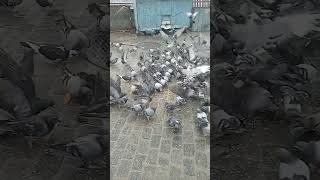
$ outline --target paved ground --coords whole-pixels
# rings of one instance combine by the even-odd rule
[[[168,89],[163,92],[155,94],[151,103],[152,105],[157,107],[156,117],[149,123],[141,117],[137,117],[125,109],[116,107],[111,109],[111,176],[112,180],[128,179],[131,180],[151,180],[155,179],[164,180],[184,179],[205,180],[209,179],[210,157],[210,146],[209,138],[205,138],[194,123],[197,106],[197,102],[189,103],[179,112],[175,114],[181,118],[183,127],[181,132],[177,134],[173,134],[173,129],[169,128],[166,122],[169,116],[164,109],[164,102],[175,96]],[[144,36],[137,36],[133,34],[123,33],[111,33],[111,42],[124,42],[134,44],[149,44],[145,49],[159,47],[159,44],[151,43],[141,43],[144,42],[159,42],[158,37]],[[114,77],[116,73],[122,74],[121,62],[111,67],[111,76]],[[138,52],[129,55],[129,64],[135,65]],[[122,83],[125,91],[128,89],[128,84]],[[203,38],[207,38],[210,34],[202,34]],[[113,54],[117,53],[113,48],[112,50]]]

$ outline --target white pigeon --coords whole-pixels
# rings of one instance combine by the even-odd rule
[[[190,19],[191,17],[193,21],[197,16],[199,12],[193,12],[195,13],[188,12],[187,15]]]
[[[164,87],[159,83],[155,83],[155,89],[161,91],[162,91],[162,87]]]

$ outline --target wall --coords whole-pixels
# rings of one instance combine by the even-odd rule
[[[123,7],[123,5],[114,5],[110,6],[110,25],[111,31],[126,30],[132,30],[134,27],[134,16],[133,9],[129,9],[131,8],[128,6]],[[115,16],[116,12],[121,8],[123,9],[116,15]]]
[[[192,27],[192,30],[198,32],[203,31],[201,32],[206,32],[210,31],[210,8],[194,8],[195,12],[199,12],[198,16],[196,17],[195,22]]]
[[[164,18],[169,18],[176,27],[177,28],[189,25],[189,20],[186,13],[191,11],[192,7],[192,0],[136,0],[136,26],[139,31],[146,31],[159,30],[161,23]]]

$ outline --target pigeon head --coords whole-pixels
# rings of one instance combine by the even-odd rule
[[[302,153],[303,154],[307,154],[311,155],[312,153],[312,148],[310,148],[310,143],[309,143],[302,141],[298,141],[294,146],[295,153],[296,152],[300,154]]]
[[[295,160],[296,160],[296,158],[291,152],[284,148],[278,148],[276,151],[277,157],[279,158],[280,162],[285,163],[289,163]]]
[[[70,50],[69,53],[69,58],[71,58],[75,56],[79,55],[79,52],[74,50]]]
[[[98,19],[100,20],[105,14],[105,13],[97,3],[90,3],[87,8],[87,9],[91,15],[92,15]]]

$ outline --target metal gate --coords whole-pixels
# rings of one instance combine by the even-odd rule
[[[209,8],[210,6],[210,0],[193,0],[193,7],[198,8]]]

